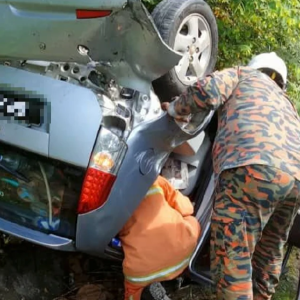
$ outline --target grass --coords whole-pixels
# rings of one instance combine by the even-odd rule
[[[295,300],[296,292],[297,292],[300,264],[300,249],[294,249],[289,260],[288,265],[289,270],[287,274],[283,275],[281,278],[280,283],[276,290],[276,293],[272,299],[273,300]],[[208,286],[191,286],[186,288],[181,291],[179,291],[172,295],[172,300],[215,300],[214,290]]]
[[[274,295],[273,300],[294,300],[297,291],[299,274],[300,264],[300,250],[298,249],[294,249],[291,255],[288,265],[289,270],[287,274],[283,276],[282,277],[279,285],[277,288],[275,296]]]

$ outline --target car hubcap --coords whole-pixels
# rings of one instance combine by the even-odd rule
[[[210,62],[212,46],[210,27],[204,17],[199,14],[192,14],[184,19],[176,35],[174,46],[174,50],[182,54],[183,56],[179,63],[175,68],[175,71],[180,81],[185,84],[188,85],[196,81],[197,77],[203,77]]]

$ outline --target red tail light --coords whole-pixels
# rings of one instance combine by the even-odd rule
[[[126,143],[115,134],[105,127],[102,127],[99,132],[84,180],[78,207],[77,211],[80,214],[86,213],[96,209],[104,205],[107,200],[113,185],[127,149]]]
[[[81,193],[80,200],[78,208],[78,213],[83,214],[81,213],[86,213],[102,206],[105,202],[110,192],[114,182],[115,182],[116,176],[101,171],[90,167],[87,171],[84,181],[83,187]]]
[[[76,11],[76,15],[77,19],[86,19],[99,18],[106,17],[110,15],[112,11],[110,10],[89,10],[77,9]]]

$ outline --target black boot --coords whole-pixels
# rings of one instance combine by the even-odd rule
[[[171,300],[167,295],[166,291],[162,285],[158,282],[154,283],[151,284],[151,285],[144,289],[143,294],[142,292],[141,300]]]

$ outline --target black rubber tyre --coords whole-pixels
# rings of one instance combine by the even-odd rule
[[[212,47],[210,60],[207,69],[205,70],[205,74],[212,72],[215,67],[218,49],[218,29],[215,17],[209,5],[204,0],[164,0],[155,7],[152,13],[152,16],[157,27],[164,41],[172,48],[174,48],[175,38],[178,30],[184,19],[188,16],[196,13],[204,17],[210,28]],[[166,74],[153,82],[153,86],[155,91],[161,100],[162,101],[170,101],[172,97],[176,96],[185,90],[187,86],[179,80],[174,68]]]

